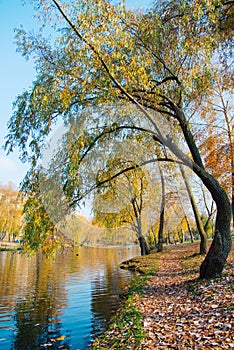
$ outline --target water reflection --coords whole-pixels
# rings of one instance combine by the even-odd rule
[[[48,260],[39,255],[30,258],[9,252],[0,252],[0,259],[0,348],[25,350],[30,349],[86,349],[92,338],[104,330],[113,311],[118,305],[119,301],[116,295],[122,292],[132,276],[128,271],[121,270],[117,267],[119,262],[137,254],[137,248],[106,249],[102,248],[80,248],[72,252],[68,251],[57,255],[54,261]]]

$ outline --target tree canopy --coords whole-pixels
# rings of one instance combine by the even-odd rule
[[[55,30],[49,41],[42,33],[34,35],[21,29],[17,33],[18,50],[26,57],[33,56],[37,72],[37,76],[30,89],[18,96],[15,102],[13,115],[9,122],[9,130],[6,146],[10,151],[16,146],[20,148],[22,160],[30,160],[32,167],[24,183],[24,190],[31,192],[29,183],[36,181],[38,169],[46,140],[57,120],[63,120],[65,125],[71,125],[59,154],[56,159],[56,167],[50,169],[46,176],[55,176],[71,208],[76,204],[91,190],[104,183],[98,180],[97,170],[111,160],[115,143],[126,139],[139,150],[144,149],[145,143],[153,143],[163,150],[165,155],[161,161],[179,162],[191,168],[209,190],[217,206],[216,228],[213,243],[201,267],[200,276],[205,278],[220,275],[231,247],[230,225],[231,215],[230,203],[226,193],[212,174],[206,170],[195,137],[195,131],[190,120],[197,109],[206,99],[214,78],[214,62],[219,59],[223,76],[228,76],[233,83],[232,57],[233,51],[233,24],[231,15],[234,3],[215,0],[170,1],[154,1],[152,7],[143,12],[130,10],[106,0],[67,1],[34,1],[44,25],[50,26]],[[145,152],[134,158],[135,166],[139,167],[152,159],[152,154]],[[132,161],[129,151],[125,160]]]

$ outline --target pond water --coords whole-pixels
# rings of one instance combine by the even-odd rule
[[[133,276],[131,272],[119,269],[117,264],[140,253],[137,247],[105,248],[88,248],[82,247],[75,250],[57,254],[55,260],[49,260],[40,255],[29,257],[10,252],[0,252],[0,349],[30,350],[39,349],[71,349],[82,350],[87,349],[94,338],[105,330],[107,323],[114,311],[120,304],[119,294],[123,293]]]

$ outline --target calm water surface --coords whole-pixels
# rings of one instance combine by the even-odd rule
[[[10,252],[0,252],[0,349],[30,350],[37,349],[87,349],[93,338],[105,330],[106,325],[110,317],[119,305],[118,295],[123,292],[133,276],[130,272],[118,268],[118,263],[140,253],[137,247],[130,248],[81,248],[62,254],[58,254],[55,260],[48,260],[44,257],[39,255],[32,257],[21,256]]]

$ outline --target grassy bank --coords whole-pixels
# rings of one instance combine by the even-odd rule
[[[21,247],[19,243],[9,242],[2,242],[0,246],[0,252],[3,251],[17,251],[21,250]]]
[[[142,317],[137,305],[136,301],[140,296],[147,281],[157,271],[160,254],[158,253],[153,253],[149,255],[141,257],[136,257],[124,262],[119,266],[122,268],[128,268],[139,273],[133,280],[130,286],[128,293],[124,297],[122,307],[118,310],[116,314],[112,319],[106,332],[93,342],[92,350],[100,350],[109,349],[113,350],[126,349],[139,349],[142,340],[145,336]]]
[[[208,344],[208,348],[221,349],[215,346],[226,339],[227,343],[223,349],[234,348],[234,338],[230,331],[233,327],[233,301],[234,279],[234,247],[231,251],[223,272],[223,277],[213,280],[198,280],[199,268],[204,256],[198,255],[199,249],[199,243],[188,243],[170,247],[161,253],[155,253],[148,256],[134,258],[122,263],[120,266],[140,273],[134,278],[121,308],[112,319],[107,331],[93,343],[92,350],[102,350],[109,349],[113,350],[126,349],[138,350],[146,348],[153,349],[177,348],[179,335],[179,342],[183,344],[182,349],[198,347],[202,348],[204,341]],[[203,324],[206,324],[206,338],[203,338],[204,334]],[[147,288],[141,294],[147,282]],[[146,293],[149,287],[150,294]]]

